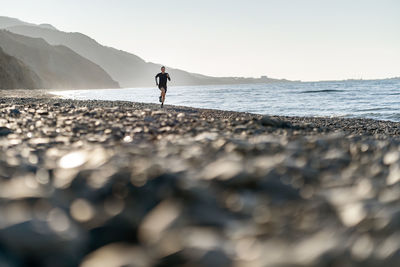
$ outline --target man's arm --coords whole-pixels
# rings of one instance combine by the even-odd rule
[[[158,73],[155,77],[156,85],[158,86],[159,85],[158,82],[157,77],[158,79],[159,75]]]
[[[167,77],[170,82],[171,80],[169,73],[168,75],[167,73]]]

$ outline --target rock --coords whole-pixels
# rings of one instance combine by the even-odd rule
[[[145,117],[144,120],[146,122],[153,122],[154,120],[154,118],[150,117]]]
[[[2,246],[4,247],[22,260],[24,266],[33,264],[39,266],[77,266],[82,255],[82,250],[85,245],[85,234],[80,232],[78,229],[64,230],[64,237],[56,232],[53,231],[46,222],[34,220],[11,226],[0,231],[0,238]],[[73,227],[71,224],[69,227]]]
[[[10,113],[10,116],[16,117],[20,115],[22,113],[17,109],[11,109],[9,113]]]
[[[14,132],[10,129],[6,127],[0,127],[0,137],[2,136],[6,136]]]
[[[294,127],[291,124],[291,123],[285,121],[274,119],[268,116],[263,116],[265,117],[262,117],[261,121],[260,121],[263,126],[273,127],[282,128],[290,128]]]
[[[49,115],[49,112],[47,110],[41,109],[39,110],[37,110],[36,113],[43,116],[45,115]]]

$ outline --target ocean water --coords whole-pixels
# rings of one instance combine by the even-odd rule
[[[301,116],[355,117],[360,118],[370,118],[382,120],[400,121],[400,79],[390,79],[388,80],[344,81],[312,82],[303,82],[264,84],[227,85],[203,86],[169,86],[165,104],[246,112],[274,115]],[[159,91],[157,87],[152,88],[139,88],[55,91],[51,93],[67,98],[79,100],[118,100],[151,103],[158,103]]]

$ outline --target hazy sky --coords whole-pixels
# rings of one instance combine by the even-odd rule
[[[217,76],[254,76],[267,75],[271,77],[305,80],[317,80],[359,78],[379,78],[400,76],[400,0],[203,0],[199,1],[183,0],[148,1],[140,0],[0,0],[1,15],[15,17],[32,23],[49,23],[61,30],[83,32],[103,44],[134,53],[146,60],[199,73]]]

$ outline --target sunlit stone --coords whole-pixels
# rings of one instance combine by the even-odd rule
[[[59,161],[59,167],[62,168],[68,169],[72,168],[76,168],[84,164],[87,160],[87,155],[85,152],[81,151],[77,151],[68,154],[62,157]]]
[[[251,261],[255,260],[261,256],[262,251],[260,246],[256,240],[252,238],[248,238],[238,241],[238,242],[236,246],[236,252],[238,256],[241,260],[250,261]]]
[[[34,189],[38,188],[38,185],[37,181],[34,176],[30,175],[26,175],[28,176],[25,176],[25,182],[26,186],[28,186],[30,188]]]
[[[125,136],[123,139],[123,141],[127,143],[132,142],[132,137],[130,136]]]
[[[37,181],[33,175],[28,175],[20,177],[14,177],[13,179],[0,182],[0,198],[19,199],[31,197],[38,197],[42,196],[43,192],[41,187],[39,187]]]
[[[37,156],[35,155],[30,155],[28,159],[30,163],[34,165],[38,164],[38,160],[39,160]]]
[[[390,172],[387,178],[387,183],[388,185],[392,185],[397,183],[400,182],[400,164],[396,164],[398,165],[392,165],[390,168]]]
[[[143,222],[140,226],[139,231],[139,237],[143,242],[152,244],[157,242],[160,238],[162,233],[170,224],[174,222],[179,215],[181,210],[180,206],[176,203],[170,200],[166,200],[161,203],[156,207],[144,218]]]
[[[393,164],[394,163],[400,159],[400,152],[396,151],[393,151],[386,153],[383,160],[384,164],[389,165]]]
[[[100,248],[91,253],[83,259],[80,267],[98,267],[103,266],[110,267],[133,266],[156,266],[151,263],[145,252],[141,248],[122,243],[113,243]]]
[[[77,169],[56,169],[54,173],[54,181],[53,183],[54,187],[59,188],[68,188],[75,177],[77,175],[78,171]]]
[[[212,163],[207,166],[204,171],[204,178],[208,180],[215,179],[227,180],[232,178],[237,175],[242,171],[242,167],[240,164],[240,162],[222,159]]]
[[[106,150],[102,148],[97,148],[95,149],[90,151],[90,153],[86,153],[86,157],[88,158],[85,166],[88,168],[94,168],[92,169],[98,168],[106,163],[109,158],[109,156]]]
[[[36,179],[38,183],[43,184],[47,184],[49,183],[49,179],[50,179],[48,171],[45,169],[39,169],[36,173]]]
[[[373,250],[373,245],[372,241],[370,237],[366,235],[365,235],[356,240],[351,249],[352,256],[357,259],[360,260],[364,260],[368,258]]]
[[[344,206],[342,208],[340,212],[340,216],[345,226],[351,227],[356,225],[364,219],[366,215],[366,213],[361,203],[352,203]]]
[[[294,246],[294,249],[292,253],[288,253],[285,257],[289,257],[294,256],[297,260],[303,264],[298,266],[315,266],[311,263],[325,253],[336,247],[340,244],[339,236],[336,235],[334,231],[326,229],[326,230],[317,233],[309,236],[302,241],[297,242]]]
[[[70,226],[70,221],[65,213],[65,212],[58,208],[54,208],[49,212],[48,216],[47,221],[51,229],[56,232],[64,232],[68,230]]]
[[[184,229],[181,233],[184,240],[184,242],[185,246],[207,250],[217,248],[221,246],[221,240],[219,240],[218,232],[212,230],[212,229],[197,227],[198,228],[194,227],[192,228],[188,228]]]
[[[8,227],[12,225],[21,223],[29,220],[33,217],[30,211],[30,207],[25,203],[21,203],[15,202],[17,203],[11,203],[9,204],[5,207],[0,208],[0,229],[2,229]]]
[[[83,199],[76,199],[72,204],[70,208],[70,212],[72,217],[76,220],[80,222],[84,222],[88,221],[93,218],[94,214],[95,214],[94,210],[91,204],[87,201]]]

